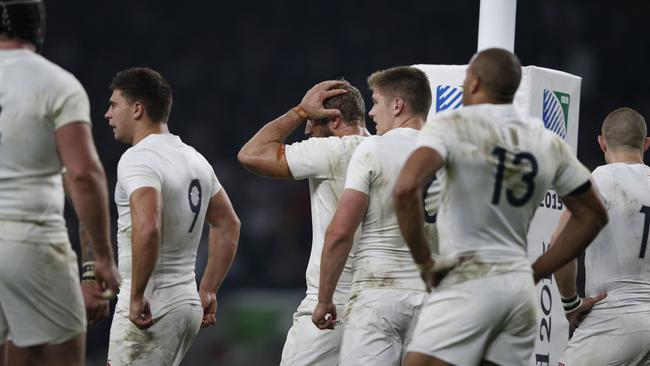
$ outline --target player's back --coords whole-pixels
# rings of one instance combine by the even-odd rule
[[[346,182],[346,189],[356,189],[369,195],[368,207],[361,225],[361,234],[354,255],[352,268],[353,274],[353,290],[364,288],[391,288],[421,290],[425,289],[415,266],[408,248],[399,228],[392,198],[392,191],[398,176],[406,160],[414,149],[419,131],[411,128],[395,128],[380,136],[372,136],[362,143],[355,152],[349,167]]]
[[[609,222],[587,249],[585,256],[586,278],[586,295],[593,295],[602,292],[608,292],[607,297],[593,308],[603,311],[623,312],[628,311],[650,311],[650,253],[648,253],[648,242],[650,222],[650,167],[643,164],[614,163],[598,167],[592,175],[608,210]]]
[[[54,133],[57,129],[71,122],[90,122],[88,98],[80,83],[69,73],[36,53],[24,49],[12,50],[0,50],[0,220],[12,220],[12,230],[1,229],[3,236],[18,240],[39,241],[68,241],[62,214],[64,201],[61,176],[62,163],[58,155]]]
[[[176,302],[188,300],[198,300],[194,271],[197,250],[203,228],[205,216],[210,198],[220,190],[220,186],[209,163],[193,148],[183,143],[178,136],[167,134],[151,134],[127,151],[122,157],[118,166],[118,182],[115,194],[119,217],[118,223],[119,266],[123,281],[123,287],[130,287],[131,265],[131,219],[129,207],[129,196],[134,187],[141,186],[153,187],[159,190],[162,196],[162,229],[159,256],[145,294],[150,299],[153,311],[172,305]]]
[[[535,119],[523,119],[512,104],[501,105],[481,104],[464,107],[460,110],[441,114],[425,126],[419,144],[432,147],[445,157],[446,178],[443,182],[442,196],[437,222],[441,254],[451,256],[475,255],[483,261],[513,263],[506,270],[520,270],[531,271],[525,249],[529,224],[540,200],[552,184],[560,195],[567,194],[588,180],[588,172],[572,155],[568,146],[560,138],[544,128],[541,122]]]

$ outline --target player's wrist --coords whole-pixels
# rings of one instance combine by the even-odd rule
[[[434,260],[430,257],[424,262],[420,263],[415,263],[417,268],[419,272],[432,272],[434,268],[435,264]]]
[[[574,312],[578,310],[582,304],[582,300],[578,295],[576,292],[574,295],[567,297],[561,297],[561,300],[565,314],[569,314]]]
[[[96,281],[96,276],[95,271],[96,265],[95,261],[85,261],[82,265],[81,283],[95,283]]]
[[[305,121],[309,119],[310,115],[308,111],[304,109],[301,105],[299,105],[295,107],[290,110],[292,111],[298,115],[300,117],[301,121]]]

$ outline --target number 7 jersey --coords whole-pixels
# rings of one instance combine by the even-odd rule
[[[590,173],[575,157],[567,144],[552,132],[545,129],[539,120],[532,118],[523,119],[512,104],[481,104],[463,107],[459,110],[440,113],[424,126],[418,140],[418,147],[428,147],[438,152],[443,159],[446,176],[442,181],[442,193],[437,220],[440,254],[446,256],[474,255],[484,262],[512,262],[511,270],[531,270],[526,254],[526,239],[529,225],[534,213],[547,190],[553,187],[562,198],[588,181]]]
[[[115,198],[118,214],[118,263],[122,281],[117,307],[128,312],[130,296],[132,251],[131,244],[132,225],[129,201],[131,194],[139,188],[151,187],[162,193],[162,229],[159,256],[155,267],[145,291],[145,296],[149,299],[154,318],[161,316],[172,308],[182,303],[195,303],[200,305],[195,278],[195,265],[197,250],[203,229],[206,212],[210,198],[219,192],[222,188],[211,166],[205,158],[193,148],[183,143],[179,137],[171,134],[150,134],[126,151],[122,156],[118,164],[118,177],[115,193]]]

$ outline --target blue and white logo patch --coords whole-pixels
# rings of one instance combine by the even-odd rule
[[[436,89],[436,112],[439,112],[447,110],[454,110],[460,108],[462,105],[462,100],[463,90],[461,86],[454,87],[447,85],[439,85]]]
[[[570,94],[544,89],[543,92],[543,104],[542,117],[545,127],[559,135],[562,139],[566,139],[568,119],[568,112],[570,101]]]

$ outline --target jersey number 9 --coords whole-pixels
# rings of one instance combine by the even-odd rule
[[[202,191],[200,183],[198,179],[193,179],[190,184],[188,190],[188,197],[190,209],[193,214],[194,212],[194,217],[191,225],[189,229],[188,233],[192,231],[195,225],[199,214],[201,209],[202,195]]]

